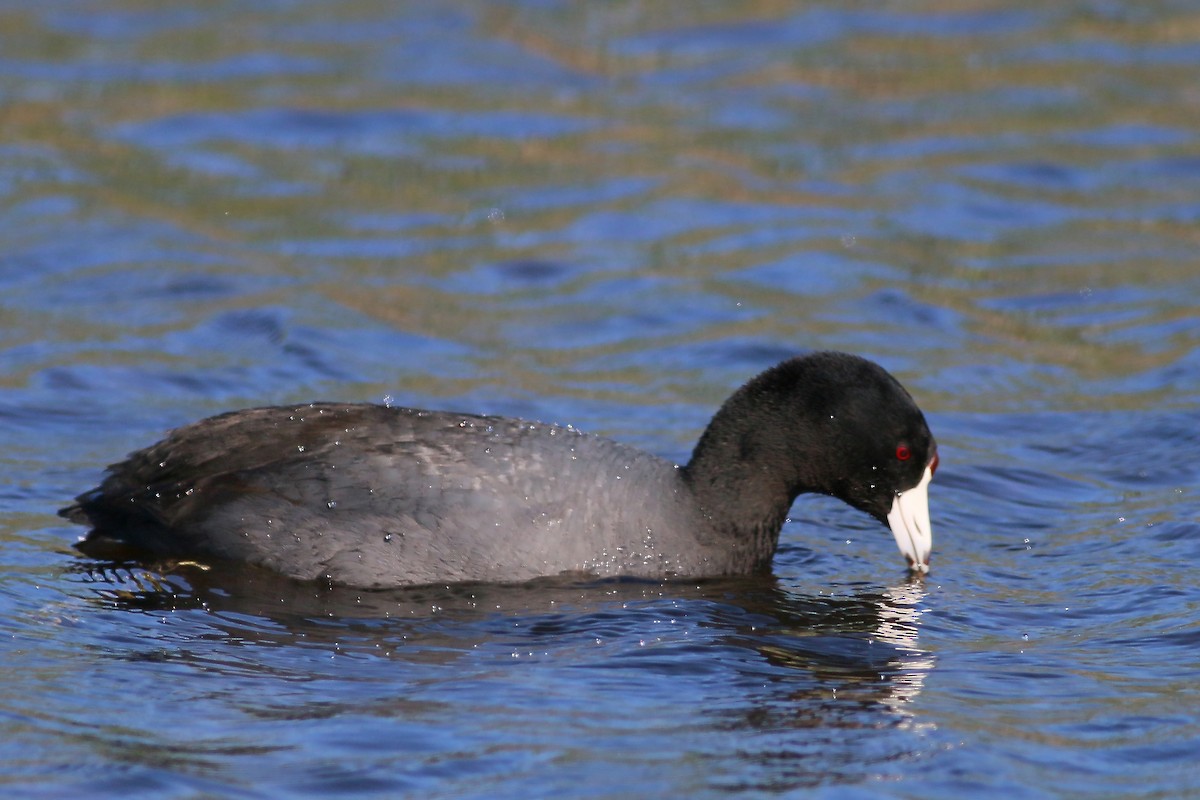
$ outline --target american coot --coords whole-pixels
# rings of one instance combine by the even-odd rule
[[[905,389],[880,366],[854,355],[823,352],[787,360],[757,376],[733,394],[714,416],[684,467],[621,444],[566,427],[503,418],[370,405],[325,403],[234,411],[179,428],[163,440],[110,467],[102,484],[59,513],[94,529],[78,546],[86,553],[109,552],[114,543],[155,557],[245,561],[291,576],[367,588],[467,581],[511,582],[575,571],[600,576],[695,577],[742,574],[769,569],[783,523],[797,494],[814,491],[834,496],[888,524],[912,570],[927,571],[932,541],[926,491],[938,462],[936,445],[921,412]]]

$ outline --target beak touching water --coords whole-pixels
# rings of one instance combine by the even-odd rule
[[[924,472],[918,484],[896,495],[887,517],[887,521],[897,543],[912,570],[922,573],[928,572],[932,546],[932,534],[928,504],[928,488],[938,464],[936,455]]]

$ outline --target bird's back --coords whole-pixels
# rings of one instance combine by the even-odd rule
[[[155,554],[177,557],[211,556],[257,564],[301,579],[322,578],[365,587],[459,581],[514,581],[575,570],[598,574],[702,574],[706,551],[695,506],[677,495],[688,492],[672,464],[629,447],[570,428],[499,418],[354,404],[315,404],[245,410],[215,417],[184,427],[111,468],[102,485],[63,513],[94,525],[94,539],[116,538]]]

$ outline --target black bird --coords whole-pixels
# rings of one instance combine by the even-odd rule
[[[513,582],[574,571],[598,576],[699,577],[768,571],[786,515],[797,495],[808,491],[832,495],[888,524],[912,570],[928,571],[932,540],[926,491],[938,463],[937,448],[921,411],[898,381],[876,364],[851,354],[822,352],[783,361],[738,389],[715,414],[683,467],[622,444],[566,427],[505,418],[359,404],[322,403],[235,411],[187,425],[109,469],[101,485],[59,513],[93,529],[78,546],[86,553],[108,552],[114,543],[151,556],[194,560],[223,559],[254,564],[294,577],[366,588],[466,581]]]

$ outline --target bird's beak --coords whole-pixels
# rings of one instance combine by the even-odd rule
[[[928,505],[928,488],[937,466],[936,455],[925,471],[918,484],[896,495],[886,520],[901,551],[912,570],[922,573],[928,572],[932,546],[932,533]]]

